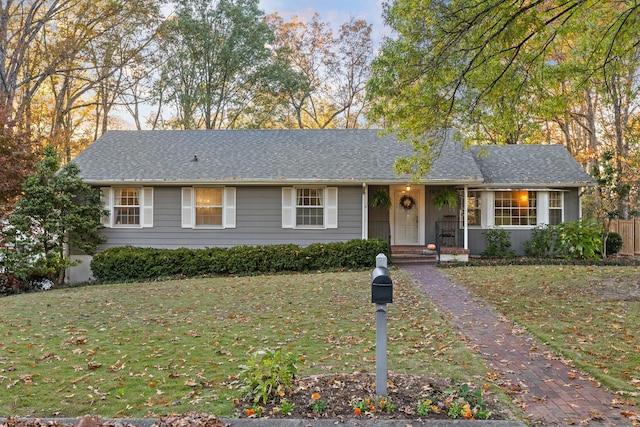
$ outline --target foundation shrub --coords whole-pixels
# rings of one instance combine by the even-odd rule
[[[320,243],[302,247],[292,244],[260,246],[236,246],[231,248],[181,249],[164,249],[128,247],[111,248],[95,255],[91,263],[91,268],[94,275],[100,282],[118,282],[142,280],[153,280],[174,277],[193,277],[207,275],[252,275],[285,272],[297,272],[339,269],[348,269],[366,268],[375,266],[375,258],[379,253],[390,254],[390,247],[385,241],[356,239],[348,242]]]

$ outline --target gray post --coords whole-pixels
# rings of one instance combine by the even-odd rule
[[[376,304],[376,394],[379,396],[387,396],[387,304]],[[383,254],[379,254],[376,258],[376,267],[387,267],[387,257]]]

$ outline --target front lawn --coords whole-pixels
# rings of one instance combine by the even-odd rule
[[[640,405],[640,267],[549,266],[456,267],[442,270],[454,280],[464,283],[471,291],[494,304],[500,312],[526,328],[544,342],[593,376],[605,386],[614,391],[624,391]]]
[[[279,275],[252,277],[192,279],[179,281],[119,284],[72,288],[0,298],[0,413],[4,416],[74,417],[86,414],[96,414],[107,417],[139,417],[192,412],[212,413],[221,416],[233,416],[236,410],[233,400],[239,396],[238,381],[239,366],[256,350],[268,348],[300,353],[299,374],[375,372],[375,306],[370,303],[370,271],[342,273]],[[465,348],[460,336],[432,307],[425,296],[396,271],[394,277],[394,303],[389,306],[388,364],[390,372],[420,374],[454,379],[482,386],[487,372],[484,363]]]

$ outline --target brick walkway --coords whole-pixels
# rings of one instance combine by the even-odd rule
[[[618,403],[617,396],[598,386],[596,382],[572,366],[570,362],[562,359],[520,327],[500,315],[485,301],[472,295],[462,286],[451,281],[440,273],[435,266],[411,265],[402,267],[422,290],[430,296],[436,306],[446,315],[450,315],[453,323],[466,335],[470,346],[484,357],[489,367],[498,377],[495,382],[507,392],[526,415],[526,421],[534,425],[547,426],[586,425],[593,427],[607,426],[632,426],[632,421],[622,415],[623,411],[638,412],[637,407],[625,407]]]

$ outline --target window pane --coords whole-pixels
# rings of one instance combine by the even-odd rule
[[[468,194],[467,203],[468,225],[473,226],[481,226],[481,192],[477,191],[470,191]]]
[[[323,226],[323,208],[296,208],[296,221],[297,225],[302,226]]]
[[[537,211],[536,207],[537,203],[535,191],[500,191],[495,193],[494,218],[495,225],[508,225],[529,226],[537,224]]]
[[[222,208],[204,207],[197,207],[196,210],[196,225],[222,225]]]
[[[113,212],[114,222],[115,225],[140,225],[140,219],[139,194],[139,188],[114,188],[114,208]]]
[[[297,188],[296,209],[296,226],[323,226],[324,212],[323,205],[324,207],[323,188]]]
[[[140,213],[138,207],[115,207],[114,210],[115,225],[139,225],[140,221]]]
[[[195,207],[196,225],[213,225],[218,226],[222,225],[223,192],[223,188],[196,188]]]

